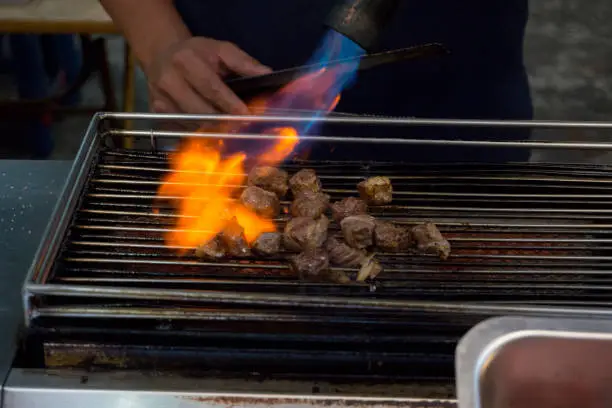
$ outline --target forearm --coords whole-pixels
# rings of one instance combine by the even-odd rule
[[[149,68],[156,54],[161,51],[167,49],[174,44],[192,36],[175,9],[173,0],[100,0],[103,6],[127,39],[141,65],[146,72]]]

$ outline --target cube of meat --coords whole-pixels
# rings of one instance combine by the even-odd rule
[[[360,199],[353,197],[348,197],[343,199],[332,204],[331,207],[332,218],[339,223],[346,217],[354,215],[367,214],[368,207],[366,202]]]
[[[344,218],[341,223],[341,227],[344,238],[347,244],[353,248],[364,249],[373,245],[373,236],[376,223],[374,217],[367,215],[357,215]]]
[[[271,233],[262,233],[254,242],[252,246],[253,251],[260,255],[267,256],[271,256],[275,255],[279,253],[281,249],[282,235],[279,233],[273,232]]]
[[[255,186],[249,186],[241,193],[240,200],[244,206],[259,215],[263,217],[271,219],[278,216],[280,212],[280,202],[276,194]]]
[[[383,269],[379,262],[375,259],[373,254],[364,260],[362,264],[361,268],[358,273],[356,279],[357,282],[362,282],[369,278],[369,279],[373,279],[381,273]]]
[[[349,246],[344,242],[335,238],[329,237],[325,244],[325,248],[329,254],[329,258],[332,264],[340,266],[351,267],[361,266],[367,258],[367,254],[364,250],[356,249]]]
[[[285,226],[283,238],[283,244],[287,250],[298,252],[309,249],[319,248],[323,245],[327,238],[329,223],[328,219],[323,216],[316,220],[309,217],[299,217],[291,219]]]
[[[236,218],[232,218],[225,226],[219,234],[219,238],[224,248],[227,255],[234,257],[246,257],[251,255],[250,249],[245,237],[243,228],[239,224]]]
[[[283,170],[274,167],[264,166],[259,167],[254,167],[250,172],[248,176],[247,182],[249,186],[255,186],[276,194],[280,199],[288,192],[288,173]]]
[[[359,183],[357,187],[361,198],[371,205],[382,205],[391,203],[393,190],[390,179],[386,177],[376,176],[378,177],[372,177]]]
[[[290,259],[290,264],[293,271],[298,274],[299,278],[306,281],[321,282],[346,283],[350,282],[347,275],[339,271],[331,271],[329,267],[329,258],[327,253],[324,249],[318,248],[307,250],[295,256]]]
[[[296,198],[302,193],[306,192],[310,192],[317,193],[321,191],[321,183],[314,170],[310,169],[303,169],[293,175],[289,181],[289,186],[293,194]]]
[[[212,239],[206,243],[197,247],[195,251],[195,255],[200,258],[211,260],[218,260],[224,258],[226,255],[225,249],[218,235]]]
[[[376,226],[374,232],[374,242],[376,247],[381,250],[387,252],[398,252],[407,250],[412,247],[413,243],[412,235],[409,230],[401,226],[388,222],[380,221],[376,221]]]
[[[443,236],[435,224],[429,222],[427,223],[415,226],[411,230],[413,238],[416,242],[418,250],[422,252],[439,256],[443,261],[449,257],[451,250],[450,244]]]
[[[309,217],[314,219],[318,218],[325,213],[329,205],[330,200],[330,196],[326,194],[318,192],[317,193],[306,191],[299,194],[299,195],[292,203],[290,208],[292,217]]]

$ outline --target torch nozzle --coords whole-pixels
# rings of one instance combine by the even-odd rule
[[[400,0],[339,0],[332,10],[326,21],[326,25],[347,37],[369,52],[374,48],[379,38],[380,34],[393,17],[399,5]]]

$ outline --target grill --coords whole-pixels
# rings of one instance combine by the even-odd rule
[[[283,255],[267,260],[255,258],[238,261],[205,262],[190,255],[178,255],[179,248],[164,245],[163,234],[173,227],[176,215],[169,207],[153,205],[160,178],[168,172],[168,153],[157,149],[161,141],[187,137],[266,138],[259,135],[223,135],[144,130],[122,130],[112,126],[116,120],[156,120],[214,120],[216,116],[100,114],[93,121],[24,289],[27,330],[19,365],[34,367],[85,369],[158,370],[194,375],[327,381],[344,383],[419,384],[418,393],[444,398],[453,396],[454,352],[457,341],[470,328],[487,317],[501,315],[612,316],[609,299],[612,292],[612,172],[605,166],[538,163],[421,165],[402,163],[293,161],[282,166],[291,173],[303,168],[315,168],[332,200],[356,194],[356,182],[373,175],[390,176],[394,187],[394,203],[370,210],[378,218],[406,224],[434,221],[452,244],[453,252],[448,261],[411,253],[377,255],[385,269],[375,282],[345,285],[300,282],[288,268]],[[609,149],[612,145],[603,143],[427,141],[407,139],[365,139],[329,137],[306,137],[310,142],[487,145],[493,148],[515,147]],[[448,125],[465,126],[597,127],[601,125],[529,122],[425,121],[410,119],[357,118],[337,116],[317,121],[378,126]],[[150,146],[130,150],[108,147],[106,141],[132,136],[152,142]],[[291,122],[305,120],[300,117],[253,117],[248,120]],[[221,117],[226,120],[246,120],[239,117]],[[281,229],[286,219],[276,220]]]

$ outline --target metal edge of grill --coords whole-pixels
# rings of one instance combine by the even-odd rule
[[[261,135],[230,135],[171,132],[120,130],[109,128],[109,121],[145,119],[154,120],[176,119],[187,120],[246,120],[242,117],[174,115],[98,114],[93,119],[24,286],[24,308],[27,326],[34,319],[70,319],[74,320],[147,319],[157,321],[252,322],[287,322],[291,324],[317,324],[320,314],[315,311],[335,311],[340,314],[335,324],[362,324],[396,327],[407,316],[421,316],[420,321],[459,314],[458,326],[470,326],[487,317],[501,315],[576,317],[609,317],[612,313],[606,298],[609,289],[605,282],[611,266],[612,257],[607,256],[609,227],[606,208],[594,212],[585,220],[581,210],[556,212],[531,207],[526,215],[527,223],[507,222],[513,217],[509,207],[492,207],[489,221],[472,223],[477,237],[459,236],[456,242],[467,250],[463,261],[486,259],[486,255],[469,252],[470,240],[504,244],[524,241],[525,251],[532,251],[532,255],[489,255],[497,264],[473,267],[472,272],[486,277],[489,270],[499,270],[508,275],[547,275],[546,268],[551,266],[558,275],[568,277],[557,284],[543,281],[542,290],[551,292],[548,298],[515,301],[503,297],[493,301],[447,301],[420,299],[359,297],[359,293],[370,293],[377,288],[365,285],[358,289],[357,298],[327,287],[318,297],[315,292],[323,288],[297,284],[289,293],[273,294],[274,289],[234,292],[236,282],[218,277],[201,281],[194,279],[161,280],[161,285],[178,285],[179,289],[158,289],[155,276],[115,279],[101,273],[96,277],[80,280],[77,275],[58,283],[48,283],[59,252],[64,250],[64,237],[81,202],[88,198],[82,193],[94,176],[106,137],[144,137],[150,139],[153,152],[160,138],[204,137],[261,138]],[[607,205],[607,169],[595,166],[576,166],[569,170],[554,165],[541,164],[535,167],[544,175],[529,181],[553,186],[556,194],[499,194],[500,201],[514,196],[523,208],[531,201],[553,196],[559,202],[575,202],[576,196],[565,190],[568,182],[588,180],[589,201],[600,206]],[[319,120],[343,123],[361,123],[386,126],[447,126],[508,126],[550,128],[612,129],[609,123],[466,121],[429,121],[414,119],[332,117]],[[76,243],[86,249],[72,250],[76,257],[95,266],[96,262],[108,260],[108,253],[97,239],[105,230],[118,228],[104,222],[102,215],[130,215],[130,211],[102,209],[101,213],[94,210],[87,213],[88,220],[94,220],[89,232],[93,241],[81,240]],[[612,149],[612,144],[602,143],[434,141],[476,146],[540,148]],[[411,207],[422,214],[405,222],[455,212],[457,208],[439,206],[440,200],[462,198],[462,193],[441,193],[433,192],[421,195],[434,204]],[[137,187],[156,184],[134,182],[135,192],[131,195],[98,177],[96,181],[105,186],[92,194],[107,198],[120,197],[149,200],[154,196],[143,194]],[[489,285],[481,279],[472,284],[461,280],[441,286],[417,280],[423,291],[481,290]],[[371,143],[382,139],[308,137],[312,142]],[[461,232],[466,224],[442,215],[441,224],[447,232]],[[589,301],[570,301],[577,279],[585,276],[591,278],[579,288]],[[528,232],[527,238],[494,236],[503,226],[511,226],[510,232]],[[413,272],[422,276],[432,273],[438,265],[423,257],[423,267]],[[512,282],[490,282],[492,288],[512,294]],[[163,152],[152,156],[142,152],[134,154],[148,163],[163,159]],[[254,288],[274,283],[259,283],[251,275],[238,284]],[[528,268],[514,268],[503,265],[518,260],[527,261]],[[385,139],[385,143],[424,143],[419,140]],[[531,168],[515,164],[508,167],[527,175]],[[151,243],[128,242],[123,248],[134,249]],[[292,122],[306,119],[282,116],[272,119]],[[118,152],[129,166],[132,152]],[[475,193],[467,199],[476,202],[484,198]],[[186,266],[211,267],[208,263],[190,263]],[[150,300],[162,301],[159,307],[151,308]],[[249,117],[248,120],[271,120],[270,117]],[[130,265],[138,264],[138,259],[132,258],[124,262]],[[202,285],[213,285],[213,290],[201,290]],[[558,293],[563,294],[564,301],[554,300]],[[549,252],[542,256],[542,241]],[[198,283],[200,290],[185,289]],[[523,175],[516,180],[519,185],[526,179]],[[538,291],[537,283],[531,282],[532,290]],[[458,336],[459,331],[451,330],[451,337]],[[283,288],[291,286],[290,282],[282,281]],[[503,176],[496,182],[505,183],[507,177]],[[559,262],[566,262],[566,267],[561,270]],[[482,212],[482,208],[473,208],[474,213]],[[391,317],[380,323],[380,316]],[[145,281],[154,288],[140,285]],[[547,217],[553,221],[541,223]],[[335,323],[332,315],[328,323]],[[126,286],[115,286],[122,281]]]

